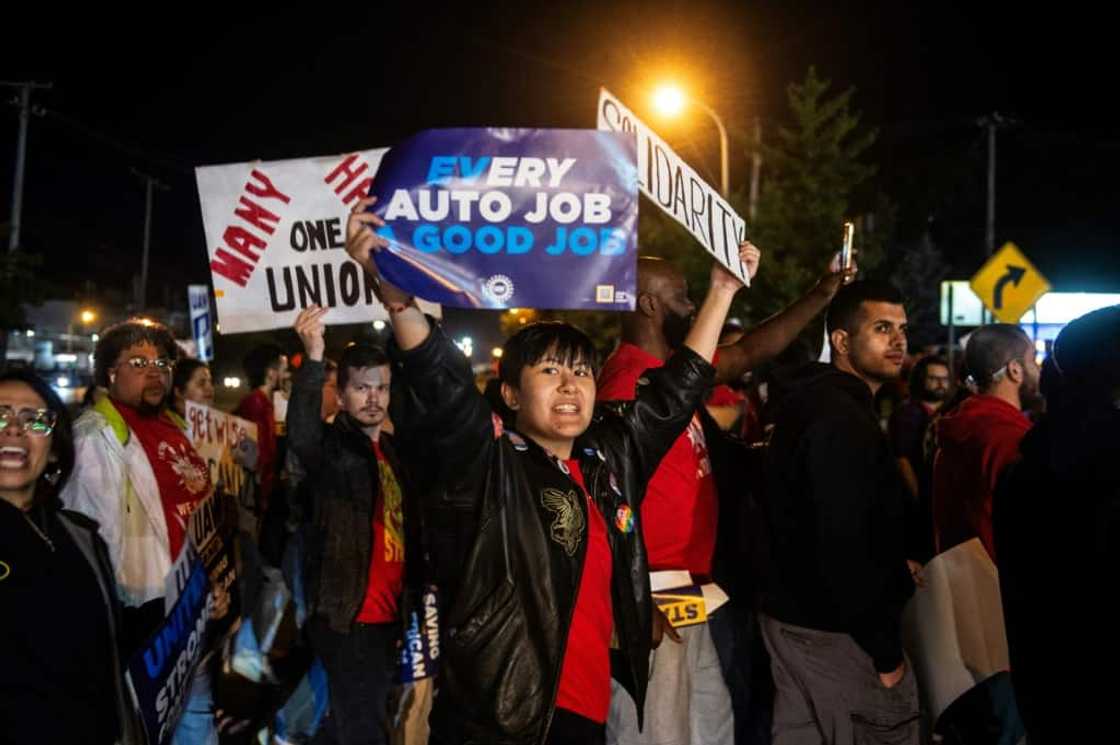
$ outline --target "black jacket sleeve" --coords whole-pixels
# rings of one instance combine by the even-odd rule
[[[396,435],[402,451],[422,489],[427,490],[440,483],[463,485],[463,479],[471,474],[482,475],[479,465],[486,462],[497,437],[497,431],[489,405],[477,388],[468,360],[437,324],[433,323],[431,333],[421,345],[406,352],[391,342],[389,351],[393,364],[392,393],[390,411]],[[478,494],[478,489],[461,489],[460,493]]]
[[[714,381],[715,367],[687,347],[681,347],[663,367],[648,370],[639,378],[634,401],[612,403],[612,408],[619,412],[616,426],[621,427],[630,446],[630,456],[642,484],[648,483],[665,455],[687,426]]]
[[[322,392],[325,381],[325,367],[323,362],[306,359],[294,379],[287,414],[287,433],[289,446],[299,459],[302,465],[310,472],[318,471],[323,462],[323,447],[326,425],[321,418]]]

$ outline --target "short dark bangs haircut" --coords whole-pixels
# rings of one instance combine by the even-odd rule
[[[548,321],[530,324],[516,333],[504,344],[499,371],[500,381],[515,388],[519,387],[522,370],[526,367],[535,365],[551,353],[559,363],[570,367],[580,363],[587,363],[592,369],[593,376],[597,377],[599,372],[598,354],[589,337],[579,328],[563,322]]]
[[[123,351],[141,343],[149,343],[158,349],[160,354],[168,358],[173,362],[177,362],[179,357],[179,349],[169,328],[162,324],[146,319],[137,319],[133,318],[114,325],[102,331],[95,349],[95,383],[105,388],[110,387],[109,374]]]
[[[346,347],[337,366],[337,386],[340,391],[346,387],[352,370],[359,370],[365,368],[373,368],[390,365],[390,361],[385,351],[381,348],[373,345],[361,343],[353,343]]]
[[[183,393],[185,389],[195,372],[201,368],[208,368],[207,363],[195,358],[184,358],[178,362],[175,368],[172,383],[172,391]]]

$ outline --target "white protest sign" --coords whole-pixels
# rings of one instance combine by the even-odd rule
[[[388,317],[375,296],[373,282],[345,252],[346,224],[349,208],[367,194],[386,148],[335,156],[197,167],[196,174],[220,331],[227,334],[290,327],[301,309],[313,304],[331,308],[324,321],[333,324],[367,322]]]
[[[596,128],[600,130],[635,133],[637,139],[638,185],[642,193],[688,230],[713,257],[749,286],[749,278],[746,268],[738,258],[738,246],[746,237],[746,224],[716,189],[708,184],[656,134],[605,88],[601,87]]]
[[[918,588],[903,612],[903,639],[919,682],[919,686],[932,722],[957,698],[992,675],[1010,669],[1009,656],[997,569],[979,540],[974,538],[934,557],[923,569],[925,586]]]

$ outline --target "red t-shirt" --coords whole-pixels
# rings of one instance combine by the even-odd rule
[[[156,478],[168,533],[171,561],[177,557],[184,543],[190,514],[212,491],[208,466],[197,453],[183,431],[165,413],[157,416],[144,416],[137,409],[113,400],[114,405],[142,446]]]
[[[277,452],[276,423],[272,401],[259,388],[242,399],[233,414],[257,424],[258,462],[257,471],[259,475],[260,490],[258,504],[262,513],[266,509],[274,486]]]
[[[404,539],[401,490],[395,475],[377,443],[372,443],[378,466],[380,487],[375,499],[372,522],[373,541],[368,576],[366,594],[356,620],[362,624],[389,623],[397,620],[398,601],[403,585],[404,559]]]
[[[722,384],[714,387],[706,403],[708,406],[741,406],[745,400],[744,396],[726,384]]]
[[[680,435],[660,464],[649,484],[641,509],[643,532],[651,570],[686,570],[703,578],[710,575],[718,522],[718,499],[704,435],[699,417],[694,415],[686,431]],[[646,369],[661,367],[663,362],[634,345],[623,343],[607,361],[599,377],[597,400],[634,400],[638,380]]]
[[[613,627],[611,591],[612,571],[612,554],[607,538],[606,522],[596,505],[588,496],[578,461],[573,459],[565,461],[572,478],[579,486],[579,496],[587,502],[589,518],[587,548],[575,606],[569,631],[556,705],[600,724],[606,722],[610,705],[610,645]]]

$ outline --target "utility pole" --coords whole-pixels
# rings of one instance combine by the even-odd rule
[[[760,118],[756,116],[754,122],[754,148],[752,156],[751,178],[750,185],[748,213],[749,219],[753,222],[756,215],[760,183],[760,173],[762,162],[761,148],[762,142],[762,131]]]
[[[987,171],[987,200],[985,246],[987,255],[991,256],[995,250],[995,220],[996,198],[996,170],[997,166],[996,153],[996,134],[998,129],[1003,128],[1015,123],[1013,119],[1003,116],[997,112],[993,113],[978,120],[978,125],[987,129],[988,158]]]
[[[987,201],[985,235],[985,246],[986,256],[990,257],[995,253],[996,170],[997,166],[996,153],[996,134],[998,129],[1011,125],[1014,121],[996,112],[993,113],[978,120],[978,125],[986,128],[988,145],[987,184]],[[990,315],[986,307],[981,314],[985,323],[990,322]]]
[[[12,102],[19,106],[19,123],[12,200],[8,250],[13,252],[19,247],[22,205],[22,197],[26,156],[27,132],[31,109],[30,97],[32,89],[51,89],[52,83],[40,83],[29,81],[20,82],[0,81],[0,86],[18,88],[20,97]]]
[[[145,182],[145,215],[141,267],[141,271],[134,301],[138,311],[142,312],[146,306],[147,286],[149,263],[151,224],[152,220],[153,196],[154,191],[157,187],[162,191],[167,191],[169,187],[151,175],[143,173],[133,167],[132,172]]]

